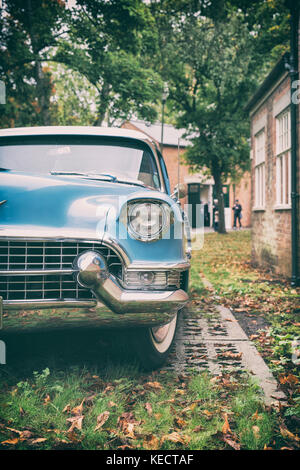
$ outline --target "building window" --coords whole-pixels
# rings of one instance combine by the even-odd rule
[[[290,192],[291,188],[291,165],[290,148],[291,144],[290,129],[290,111],[285,111],[276,118],[276,206],[291,206],[291,196]]]
[[[265,204],[265,131],[263,128],[259,133],[255,135],[255,208],[264,208]]]

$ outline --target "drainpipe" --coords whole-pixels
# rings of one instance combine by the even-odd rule
[[[292,276],[291,283],[294,287],[299,285],[298,268],[298,235],[298,195],[297,160],[297,155],[298,151],[297,146],[297,115],[298,109],[296,95],[296,90],[295,86],[298,75],[298,38],[299,16],[299,7],[295,1],[290,5],[291,18],[290,63],[288,67],[291,81],[291,236]]]

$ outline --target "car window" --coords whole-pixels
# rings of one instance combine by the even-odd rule
[[[82,137],[77,139],[66,137],[56,136],[56,141],[52,138],[36,139],[23,139],[22,144],[6,138],[6,145],[0,145],[0,167],[7,169],[25,172],[44,174],[66,172],[97,174],[108,174],[118,177],[138,181],[156,189],[161,188],[157,166],[150,149],[141,142],[110,139],[93,139]]]

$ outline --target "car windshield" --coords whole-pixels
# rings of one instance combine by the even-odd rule
[[[111,181],[130,181],[139,183],[158,189],[160,185],[156,163],[150,150],[143,142],[139,142],[114,139],[88,138],[70,138],[58,136],[51,136],[51,138],[26,138],[18,139],[8,138],[0,147],[0,168],[25,172],[44,174],[67,174],[94,178],[98,176]]]

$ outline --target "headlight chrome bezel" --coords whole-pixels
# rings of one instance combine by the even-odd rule
[[[165,203],[160,201],[146,200],[137,200],[132,202],[127,205],[127,228],[130,235],[134,238],[140,241],[147,242],[152,242],[161,239],[166,232],[170,233],[169,232],[173,218],[171,209],[169,205]],[[150,210],[151,214],[151,207],[155,208],[156,212],[158,207],[161,215],[161,221],[157,230],[153,232],[151,231],[147,234],[139,232],[136,227],[133,226],[133,222],[131,219],[138,208],[144,206],[143,211],[147,205]],[[150,229],[153,222],[149,219],[149,225],[148,229]]]

